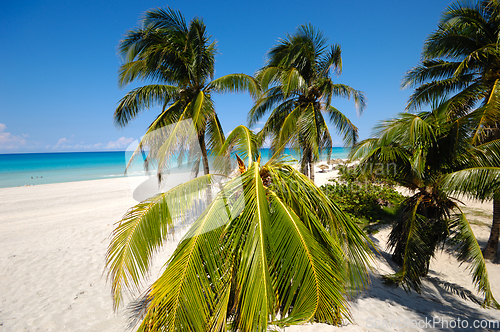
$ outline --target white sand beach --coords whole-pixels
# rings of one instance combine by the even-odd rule
[[[122,307],[117,313],[113,313],[110,286],[104,273],[104,259],[113,226],[135,202],[129,177],[111,179],[0,189],[0,331],[127,331],[127,313]],[[379,275],[393,272],[395,267],[385,249],[385,241],[390,229],[384,228],[372,237],[382,250],[376,260],[370,289],[351,301],[353,323],[346,322],[340,331],[418,331],[431,329],[408,326],[403,320],[425,321],[440,318],[446,320],[466,319],[471,328],[474,320],[491,320],[500,319],[499,311],[484,309],[470,301],[466,301],[442,287],[441,282],[450,282],[469,290],[477,295],[465,265],[460,266],[450,254],[441,251],[431,263],[430,278],[424,281],[422,294],[407,293],[402,289],[384,285]],[[487,241],[492,213],[492,205],[475,203],[465,208],[474,224],[474,231],[482,245]],[[150,277],[154,280],[158,275],[163,263],[173,250],[182,234],[176,234],[157,258]],[[500,264],[487,263],[494,295],[500,300]],[[323,324],[288,327],[285,331],[335,331],[339,328]],[[335,172],[316,173],[316,184],[325,183]],[[377,329],[391,320],[399,324],[386,329]]]

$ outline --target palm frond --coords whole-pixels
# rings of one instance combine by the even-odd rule
[[[329,116],[330,120],[338,131],[343,137],[344,143],[347,146],[353,146],[357,143],[358,135],[358,130],[356,126],[342,113],[338,110],[332,106],[329,106],[326,111]]]
[[[120,305],[124,288],[133,290],[138,289],[141,280],[148,272],[152,256],[162,245],[174,228],[189,221],[184,219],[188,211],[192,209],[195,200],[203,198],[206,188],[217,182],[217,176],[208,175],[191,180],[164,193],[157,195],[140,203],[129,210],[117,225],[113,233],[112,239],[106,255],[106,266],[109,270],[108,276],[112,281],[112,290],[115,309]]]
[[[194,123],[189,119],[185,120],[184,115],[189,110],[185,110],[181,117],[177,122],[173,124],[154,131],[153,135],[145,135],[149,149],[149,159],[153,159],[157,161],[159,173],[167,172],[174,157],[178,158],[178,164],[181,164],[186,151],[190,152],[191,160],[196,159],[201,153],[200,143],[198,139],[198,131]]]
[[[183,112],[179,118],[177,110],[182,109],[183,104],[176,100],[167,110],[164,110],[149,127],[145,135],[141,138],[139,143],[130,158],[125,168],[125,173],[127,172],[135,159],[139,154],[143,154],[145,150],[149,150],[148,156],[144,161],[145,170],[148,170],[150,162],[158,162],[160,157],[158,153],[160,147],[168,135],[169,130],[169,126],[179,122],[185,121]],[[185,126],[190,130],[190,126],[183,122],[181,126]]]
[[[169,260],[163,273],[158,280],[154,282],[149,291],[149,308],[138,331],[158,331],[162,330],[173,331],[182,329],[184,331],[206,331],[214,309],[219,299],[215,291],[221,282],[227,282],[228,275],[224,252],[225,248],[219,244],[226,225],[239,215],[239,209],[243,203],[241,198],[236,197],[241,191],[241,179],[237,178],[230,181],[214,200],[193,224],[181,241]],[[228,200],[234,200],[235,204],[228,204]]]
[[[426,224],[426,218],[417,213],[418,208],[424,198],[423,196],[418,196],[413,198],[408,206],[407,214],[400,219],[395,227],[391,231],[388,242],[388,246],[394,249],[393,257],[401,264],[401,269],[394,274],[383,276],[386,280],[403,286],[406,290],[413,289],[420,293],[421,277],[426,275],[430,258],[433,256],[433,249],[426,240],[425,230],[422,226]]]
[[[285,294],[280,299],[280,310],[282,319],[273,323],[278,325],[303,323],[309,321],[314,317],[316,321],[339,325],[339,314],[343,316],[349,316],[346,300],[343,293],[343,281],[344,277],[339,266],[328,264],[331,260],[328,251],[317,242],[293,210],[283,203],[275,193],[270,192],[269,200],[272,213],[271,225],[272,231],[271,236],[275,257],[281,259],[272,261],[274,281],[275,286],[280,294]],[[341,252],[340,248],[336,248],[337,253]]]
[[[234,224],[234,228],[229,229],[232,252],[240,252],[238,266],[240,267],[235,273],[236,282],[235,287],[236,296],[235,303],[237,314],[235,318],[235,324],[238,329],[246,331],[266,331],[269,320],[273,318],[277,300],[277,294],[274,290],[269,268],[269,261],[271,257],[270,246],[270,228],[271,216],[265,190],[259,173],[259,165],[256,161],[241,177],[244,184],[245,207],[238,219],[238,223]]]
[[[402,83],[402,88],[415,87],[433,80],[440,80],[449,77],[453,76],[457,69],[460,64],[459,62],[455,62],[447,61],[439,59],[433,59],[431,60],[425,60],[420,64],[416,66],[407,72],[404,77]]]
[[[333,96],[336,96],[349,99],[353,98],[356,108],[358,115],[362,114],[366,106],[366,98],[362,92],[351,87],[343,84],[334,84],[332,87],[332,92]]]
[[[280,127],[276,127],[276,124],[271,121],[275,119],[274,118],[273,113],[270,118],[266,123],[263,129],[263,132],[269,126],[276,131],[277,139],[273,140],[271,148],[272,151],[277,152],[279,149],[279,147],[283,147],[285,142],[296,142],[297,136],[299,132],[298,125],[299,119],[303,112],[300,107],[296,107],[283,118],[279,117],[282,122]],[[302,129],[307,129],[305,123]]]
[[[160,105],[161,106],[168,104],[179,96],[179,88],[174,86],[164,85],[148,85],[136,88],[126,94],[120,101],[114,113],[114,119],[115,125],[122,127],[126,126],[128,122],[135,118],[139,113],[145,109]]]
[[[291,94],[304,89],[304,85],[305,81],[298,70],[295,68],[290,68],[290,69],[282,71],[280,79],[282,92],[285,98],[289,97]]]
[[[256,79],[260,82],[261,86],[264,91],[269,89],[269,86],[278,83],[281,71],[280,68],[273,66],[267,66],[257,71],[255,75]]]
[[[253,162],[257,160],[259,153],[260,141],[257,136],[251,130],[246,127],[241,125],[235,128],[228,136],[221,148],[219,152],[219,156],[226,156],[230,155],[234,151],[241,155],[245,159],[246,157],[249,168]]]
[[[342,65],[341,50],[340,45],[336,44],[331,46],[330,50],[324,57],[320,62],[318,66],[319,75],[322,77],[328,77],[329,71],[333,68],[335,74],[340,75],[342,72]]]
[[[184,17],[180,11],[172,9],[168,7],[166,8],[158,8],[151,10],[147,11],[144,15],[143,22],[144,26],[153,29],[162,29],[182,31],[182,32],[187,33],[187,25]]]
[[[237,92],[248,91],[253,98],[258,98],[262,92],[260,86],[258,82],[255,78],[245,74],[231,74],[216,79],[211,82],[207,87],[209,90],[213,90],[217,92]]]
[[[477,167],[460,170],[446,175],[443,180],[446,190],[452,194],[463,194],[472,198],[478,198],[482,201],[492,199],[500,186],[500,167]]]
[[[208,145],[207,147],[211,152],[212,155],[217,155],[221,148],[221,147],[225,140],[225,137],[222,126],[216,113],[214,112],[213,114],[209,115],[209,119],[207,123],[207,129],[206,133],[208,141]]]
[[[489,97],[484,106],[473,112],[471,115],[477,123],[476,128],[472,140],[474,144],[478,144],[484,137],[488,135],[487,131],[493,127],[498,130],[498,128],[495,128],[500,122],[500,112],[498,112],[500,105],[500,79],[497,79],[494,84],[491,91]]]
[[[420,85],[410,97],[406,109],[409,110],[416,110],[425,105],[432,103],[437,97],[445,95],[451,95],[458,91],[468,87],[473,76],[471,75],[463,75],[465,76],[448,78],[438,81],[434,81]]]
[[[333,250],[331,254],[334,261],[344,266],[345,276],[349,289],[353,291],[365,288],[369,282],[367,275],[367,271],[372,255],[370,247],[375,248],[373,243],[341,210],[335,203],[328,199],[320,189],[304,175],[296,171],[289,165],[279,163],[266,165],[263,171],[270,176],[272,184],[271,188],[285,204],[291,207],[309,230],[321,244]],[[339,254],[336,250],[340,247],[344,260],[338,260]],[[341,244],[336,246],[335,242]]]
[[[281,107],[281,105],[286,104],[293,103],[293,99],[285,100],[282,90],[278,87],[274,87],[265,91],[254,103],[254,105],[249,112],[247,118],[248,125],[252,126],[260,120],[265,114],[267,112],[277,105],[280,105],[277,107]]]
[[[463,213],[459,213],[452,222],[452,228],[455,232],[451,240],[458,245],[457,249],[458,259],[463,262],[469,262],[474,284],[484,297],[484,306],[500,309],[500,306],[493,296],[490,285],[485,261],[482,254],[481,249],[466,217]]]

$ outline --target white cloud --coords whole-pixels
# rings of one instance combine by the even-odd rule
[[[5,124],[0,123],[0,150],[11,150],[16,149],[26,144],[26,141],[24,137],[27,137],[28,135],[17,136],[5,131],[7,127]]]
[[[57,150],[62,150],[69,151],[73,150],[77,151],[86,150],[98,150],[102,149],[102,143],[92,144],[86,144],[82,141],[79,143],[74,144],[74,141],[70,139],[64,137],[59,139],[57,143],[55,145],[51,146],[52,149]],[[72,134],[71,138],[74,136]],[[49,147],[48,145],[47,148]]]
[[[68,138],[60,138],[57,143],[58,144],[54,145],[54,148],[60,148],[69,147],[69,143],[72,143],[72,141],[67,139]]]
[[[64,137],[59,139],[57,143],[50,147],[55,150],[76,151],[88,150],[92,151],[101,150],[111,150],[124,149],[129,145],[135,140],[132,138],[128,138],[122,137],[114,141],[109,141],[107,144],[105,143],[85,144],[84,141],[77,143],[70,139]]]
[[[116,149],[125,148],[129,145],[134,141],[134,138],[128,138],[122,137],[115,141],[110,141],[105,147],[105,149]]]

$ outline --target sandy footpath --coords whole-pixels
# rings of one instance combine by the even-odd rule
[[[135,202],[131,189],[138,184],[127,178],[112,179],[0,189],[0,331],[126,331],[127,313],[121,308],[117,313],[113,312],[109,285],[103,272],[105,255],[113,225]],[[372,288],[351,301],[354,324],[347,323],[340,331],[417,331],[430,329],[412,328],[404,320],[431,320],[436,317],[447,320],[467,319],[470,325],[474,319],[500,319],[500,311],[487,310],[469,301],[465,301],[440,286],[440,281],[450,282],[474,292],[471,278],[464,266],[460,267],[454,258],[446,253],[439,253],[432,263],[430,275],[432,279],[424,281],[422,294],[408,293],[399,288],[388,287],[381,282],[379,275],[394,271],[394,267],[385,251],[385,240],[390,229],[383,229],[372,238],[383,249],[375,262],[376,269],[372,274]],[[476,204],[469,208],[475,224],[474,229],[482,245],[486,242],[489,233],[488,222],[491,223],[491,204]],[[157,277],[164,261],[173,250],[181,235],[177,234],[157,259],[152,274],[153,280]],[[500,264],[487,263],[494,294],[500,300]],[[323,324],[288,327],[284,331],[334,331],[339,329]],[[324,183],[336,173],[316,173],[317,184]],[[376,329],[390,321],[401,324],[385,329]]]

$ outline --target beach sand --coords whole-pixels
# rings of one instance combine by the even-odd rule
[[[0,189],[0,331],[127,331],[127,312],[121,307],[117,313],[113,312],[110,285],[103,272],[105,255],[114,223],[118,221],[130,207],[137,203],[131,189],[138,185],[139,179],[117,178],[111,179]],[[403,289],[387,286],[382,283],[380,275],[393,272],[395,267],[385,249],[385,241],[390,229],[385,228],[373,236],[373,240],[381,247],[381,253],[376,258],[371,288],[351,301],[353,323],[346,323],[340,331],[374,331],[373,326],[392,320],[402,323],[404,319],[415,320],[431,320],[435,317],[451,320],[468,319],[471,325],[474,319],[500,319],[499,311],[484,309],[470,301],[466,301],[446,290],[439,282],[451,282],[475,293],[471,278],[464,264],[460,267],[454,258],[445,252],[440,252],[432,262],[430,270],[431,279],[424,280],[422,294],[406,293]],[[474,230],[482,246],[486,242],[491,222],[492,210],[491,204],[470,203],[466,209],[474,223]],[[157,279],[162,265],[173,251],[182,234],[176,234],[155,259],[149,281]],[[487,263],[494,294],[500,300],[500,264]],[[335,331],[339,328],[323,324],[287,327],[285,331]],[[336,173],[316,173],[316,182],[321,185]],[[392,331],[414,331],[427,330],[400,325],[385,330]],[[125,304],[131,300],[127,296]]]

